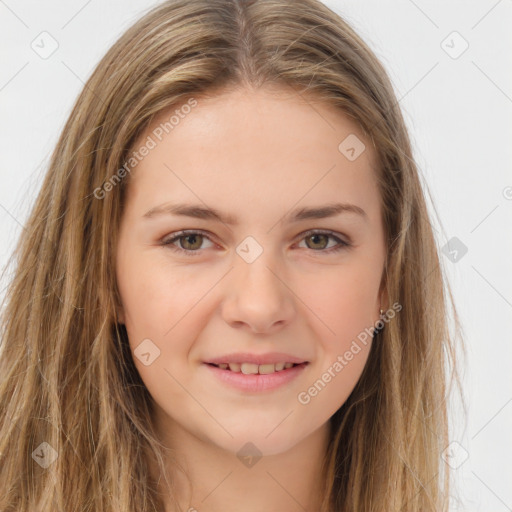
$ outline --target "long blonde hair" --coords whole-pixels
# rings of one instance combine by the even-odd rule
[[[164,452],[152,426],[152,400],[133,363],[125,328],[117,322],[116,307],[121,303],[113,269],[118,230],[129,176],[112,184],[112,178],[124,165],[135,142],[160,112],[241,84],[256,87],[274,84],[290,87],[298,94],[311,94],[354,119],[371,141],[381,164],[375,173],[381,195],[387,246],[385,273],[389,304],[400,302],[402,310],[375,338],[365,369],[349,398],[331,419],[331,439],[325,458],[325,497],[321,512],[343,511],[436,512],[447,510],[451,476],[441,454],[449,443],[447,397],[454,379],[461,386],[456,364],[456,343],[462,331],[444,272],[407,130],[389,78],[372,51],[343,19],[317,0],[169,0],[155,7],[124,33],[102,59],[78,97],[52,155],[47,174],[13,256],[16,268],[5,297],[1,326],[0,391],[0,511],[162,511],[163,507],[147,461],[150,455],[163,471]],[[455,329],[450,332],[448,301],[452,306]],[[36,464],[38,456],[47,462]]]

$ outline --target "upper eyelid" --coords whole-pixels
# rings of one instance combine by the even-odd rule
[[[167,242],[171,243],[183,237],[195,234],[199,234],[206,237],[211,241],[214,242],[213,237],[209,232],[204,231],[200,229],[187,229],[181,230],[167,235],[162,238],[162,242]]]

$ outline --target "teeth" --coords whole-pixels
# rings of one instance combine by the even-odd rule
[[[243,374],[257,374],[258,372],[258,366],[257,364],[247,363],[242,363],[241,366],[241,370]]]
[[[241,372],[246,375],[253,374],[269,374],[286,369],[293,367],[295,365],[292,363],[285,363],[267,364],[259,365],[252,363],[223,363],[217,365],[220,369],[226,370],[228,369],[234,372]]]
[[[275,370],[275,365],[273,364],[266,364],[262,365],[259,365],[259,370],[258,368],[259,374],[268,374],[273,373],[277,370]]]

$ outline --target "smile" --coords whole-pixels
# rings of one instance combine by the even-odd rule
[[[258,365],[254,363],[203,363],[203,366],[212,374],[214,378],[224,386],[230,389],[236,389],[245,392],[258,393],[275,390],[284,387],[302,374],[302,373],[309,364],[307,361],[303,363],[286,363],[264,364]]]
[[[240,372],[246,375],[257,374],[263,375],[264,374],[269,374],[291,368],[298,365],[290,362],[283,363],[267,364],[262,364],[260,365],[252,363],[227,363],[213,364],[223,370],[228,370],[234,372]]]

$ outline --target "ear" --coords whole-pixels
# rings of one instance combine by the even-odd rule
[[[117,301],[116,302],[116,320],[118,324],[125,324],[125,314],[123,306]]]
[[[382,281],[381,286],[379,290],[379,299],[380,307],[383,311],[387,311],[389,309],[389,305],[387,289],[387,285],[385,281],[385,280],[384,276]]]

